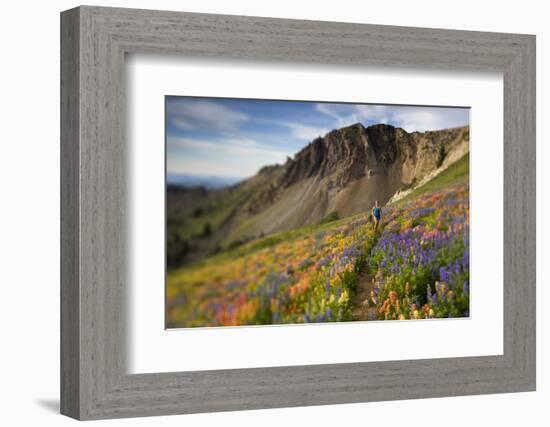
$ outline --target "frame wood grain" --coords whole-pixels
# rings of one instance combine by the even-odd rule
[[[508,34],[187,13],[92,7],[84,6],[61,13],[61,413],[80,420],[313,405],[535,390],[535,36]],[[358,363],[129,375],[126,371],[126,344],[125,303],[127,270],[126,247],[126,173],[124,60],[127,53],[175,54],[192,57],[289,61],[302,64],[381,65],[459,70],[486,70],[503,72],[504,83],[504,355],[497,356]]]

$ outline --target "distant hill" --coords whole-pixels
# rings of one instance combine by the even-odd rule
[[[432,178],[469,152],[469,127],[464,127],[434,131],[409,133],[402,129],[383,124],[366,127],[358,123],[331,132],[311,142],[284,164],[264,167],[254,176],[226,188],[203,185],[187,188],[168,186],[167,194],[168,248],[168,265],[172,267],[198,260],[203,257],[265,235],[321,222],[326,218],[344,217],[369,210],[376,199],[383,205],[397,193],[414,188],[425,178]]]
[[[207,189],[218,189],[232,186],[243,180],[243,177],[218,176],[208,176],[184,174],[168,174],[166,178],[167,184],[172,186],[193,187],[203,187]]]

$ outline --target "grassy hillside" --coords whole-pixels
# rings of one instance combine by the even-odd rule
[[[268,174],[260,174],[238,185],[221,190],[209,191],[199,188],[190,189],[174,188],[168,190],[167,197],[167,238],[168,266],[172,267],[191,263],[206,256],[226,249],[232,245],[243,242],[257,236],[240,235],[238,239],[228,240],[227,238],[234,225],[243,222],[243,210],[254,196],[262,192],[271,185],[272,176]]]
[[[341,321],[352,320],[357,303],[371,319],[406,319],[466,316],[469,311],[469,193],[467,177],[469,160],[467,155],[437,177],[394,205],[385,207],[379,231],[374,231],[369,212],[305,227],[256,239],[187,267],[169,271],[167,278],[167,327],[183,327]],[[368,295],[363,302],[356,295]]]

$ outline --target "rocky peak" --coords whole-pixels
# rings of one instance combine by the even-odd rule
[[[287,187],[303,179],[311,177],[317,177],[322,178],[332,173],[338,165],[343,166],[342,161],[351,157],[361,156],[364,152],[364,148],[359,146],[363,136],[364,128],[361,124],[331,131],[323,137],[317,138],[301,150],[289,161],[285,165],[285,172],[281,181],[282,186]]]
[[[405,182],[412,180],[416,173],[422,174],[438,166],[444,156],[453,149],[456,144],[468,139],[467,127],[437,131],[407,133],[404,129],[385,124],[378,124],[364,127],[360,122],[340,129],[332,130],[324,136],[315,139],[284,164],[284,171],[279,183],[284,189],[301,180],[313,177],[319,180],[331,175],[336,186],[342,187],[372,171],[386,169],[400,161],[406,165]],[[419,158],[421,162],[420,167],[415,164]]]
[[[285,164],[285,172],[281,181],[282,186],[287,187],[304,178],[315,177],[321,179],[333,174],[335,183],[339,186],[345,186],[348,182],[357,179],[366,174],[369,166],[373,167],[374,163],[381,162],[390,163],[394,162],[398,154],[398,138],[404,131],[385,124],[374,125],[365,128],[360,122],[340,129],[333,130],[322,137],[317,138],[296,154],[294,158]]]

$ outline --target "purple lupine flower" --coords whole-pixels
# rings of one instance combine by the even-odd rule
[[[440,280],[446,283],[448,283],[449,276],[447,271],[446,271],[445,267],[440,267],[439,272],[439,274]]]
[[[318,261],[318,266],[323,267],[329,264],[333,256],[332,252],[331,254],[330,254]]]

